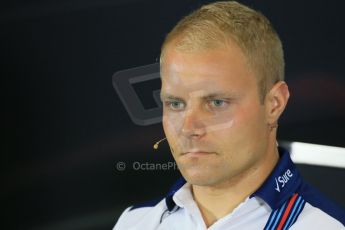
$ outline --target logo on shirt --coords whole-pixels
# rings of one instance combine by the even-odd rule
[[[280,192],[281,188],[283,188],[285,185],[290,179],[293,175],[290,170],[291,169],[287,169],[283,175],[281,176],[276,177],[275,179],[276,185],[275,190],[279,192]]]

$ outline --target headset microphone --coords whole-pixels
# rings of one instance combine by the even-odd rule
[[[165,138],[162,139],[156,142],[153,146],[153,147],[156,151],[158,148],[159,143],[167,139]]]

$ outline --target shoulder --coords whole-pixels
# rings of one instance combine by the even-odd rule
[[[337,204],[325,196],[319,191],[313,187],[308,184],[303,183],[300,190],[300,194],[306,202],[304,209],[299,218],[302,222],[313,224],[309,226],[317,226],[322,229],[325,229],[322,227],[327,227],[329,230],[333,227],[337,229],[337,227],[344,227],[345,223],[345,210]],[[297,220],[296,225],[298,221]]]
[[[154,217],[159,215],[164,208],[165,206],[165,200],[161,198],[159,198],[131,206],[125,209],[122,213],[114,227],[113,230],[119,230],[128,229],[136,225],[141,221],[148,216],[149,216],[154,219]]]
[[[311,228],[316,229],[344,229],[344,225],[337,219],[331,216],[327,213],[320,209],[308,203],[306,203],[304,208],[303,211],[298,218],[298,219],[291,229],[307,229]]]

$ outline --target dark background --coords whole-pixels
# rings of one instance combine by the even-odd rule
[[[156,153],[152,149],[152,144],[164,136],[161,125],[138,126],[133,123],[112,86],[111,77],[114,72],[156,62],[160,52],[160,46],[165,35],[181,17],[207,1],[109,0],[31,1],[13,1],[1,4],[0,16],[2,93],[4,93],[3,142],[1,149],[2,180],[1,193],[3,212],[2,229],[111,229],[121,212],[129,205],[163,195],[178,176],[177,170],[157,171],[136,171],[131,168],[132,162],[167,162],[172,160],[165,142]],[[281,37],[285,49],[286,65],[286,78],[292,95],[286,112],[280,121],[279,140],[296,141],[345,147],[344,137],[345,119],[345,61],[344,2],[338,1],[306,0],[302,1],[262,0],[242,1],[263,12],[272,22]],[[344,169],[299,165],[304,177],[334,200],[345,206]],[[127,169],[119,172],[115,166],[120,161],[127,163]],[[154,81],[148,86],[159,89],[159,82]],[[143,101],[151,99],[142,96]]]

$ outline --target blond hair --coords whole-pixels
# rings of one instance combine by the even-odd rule
[[[205,5],[180,20],[177,24],[166,37],[162,45],[160,60],[161,64],[164,58],[164,53],[168,45],[172,44],[175,49],[185,52],[216,48],[226,44],[229,40],[234,42],[240,47],[246,58],[250,69],[257,75],[260,100],[263,103],[269,87],[275,83],[284,79],[284,56],[281,42],[278,35],[267,18],[261,13],[234,1],[225,1],[223,2],[217,2]]]

